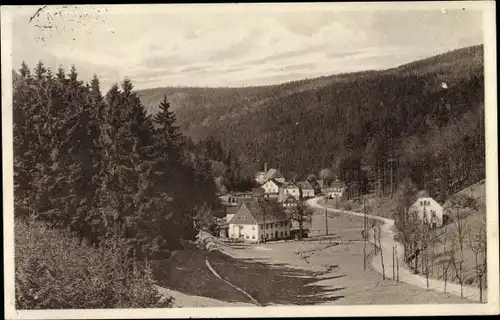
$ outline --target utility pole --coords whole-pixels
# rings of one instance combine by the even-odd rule
[[[326,207],[325,210],[325,215],[326,231],[326,235],[328,235],[329,234],[328,229],[328,215],[327,211],[328,211]]]
[[[394,280],[396,276],[395,273],[395,248],[393,245],[392,256],[392,270],[393,278],[392,276],[393,280]]]
[[[397,253],[397,247],[395,247],[396,264],[396,277],[398,283],[399,281],[399,261]]]
[[[368,240],[367,228],[366,213],[366,200],[367,199],[363,198],[363,214],[364,212],[363,219],[363,241],[364,239],[363,255],[364,271],[366,271],[366,244]]]

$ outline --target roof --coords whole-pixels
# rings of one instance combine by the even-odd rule
[[[266,182],[264,184],[268,182],[268,181],[272,181],[274,183],[279,187],[283,185],[282,183],[273,178],[266,180]]]
[[[430,196],[426,190],[421,190],[417,193],[416,198],[430,198]]]
[[[275,178],[282,178],[283,176],[279,170],[275,169],[271,168],[273,169],[269,169],[268,171],[265,175],[264,179],[267,180]]]
[[[289,181],[285,182],[283,185],[282,183],[282,188],[286,188],[291,187],[298,188],[298,186],[295,182]]]
[[[330,186],[333,187],[344,187],[346,186],[344,182],[339,180],[340,179],[337,179],[331,183]]]
[[[283,201],[283,202],[287,202],[292,201],[296,202],[298,201],[294,196],[289,194]]]
[[[301,188],[303,189],[301,190],[314,190],[314,189],[310,182],[306,181],[302,181],[295,183]]]
[[[236,213],[239,206],[229,206],[231,207],[226,207],[226,214],[234,214]]]
[[[264,223],[264,219],[267,222],[279,221],[283,221],[288,220],[288,217],[284,211],[276,205],[272,203],[265,201],[259,201],[255,200],[246,202],[242,205],[246,207],[252,216],[259,224]]]
[[[252,188],[252,192],[253,196],[261,196],[265,194],[265,190],[261,188]]]

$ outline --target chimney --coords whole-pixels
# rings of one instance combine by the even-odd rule
[[[264,167],[264,173],[267,173],[268,169],[267,171],[267,162],[265,162]]]

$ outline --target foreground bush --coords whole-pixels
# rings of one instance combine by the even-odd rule
[[[152,272],[148,265],[142,266],[132,261],[124,255],[126,245],[117,239],[111,239],[104,242],[97,248],[87,245],[67,232],[51,229],[42,223],[17,219],[15,223],[15,285],[16,309],[54,309],[77,308],[132,308],[171,307],[172,299],[162,298],[156,290]]]

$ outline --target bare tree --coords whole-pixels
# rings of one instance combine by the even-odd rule
[[[486,272],[486,225],[485,214],[482,214],[479,222],[478,229],[473,231],[469,227],[468,233],[469,245],[474,255],[475,261],[475,279],[478,285],[479,290],[480,294],[480,302],[484,301],[483,300],[483,278]]]
[[[430,234],[431,232],[430,227],[428,224],[424,224],[422,230],[423,230],[422,237],[422,245],[421,245],[423,253],[422,259],[421,259],[424,265],[423,269],[422,267],[422,272],[425,272],[426,280],[426,285],[428,289],[429,287],[429,255],[429,249],[431,237]]]
[[[477,208],[476,201],[475,199],[467,195],[460,194],[454,196],[450,199],[446,209],[454,215],[455,222],[457,229],[457,240],[460,251],[460,260],[453,259],[454,263],[454,268],[456,273],[456,277],[459,281],[461,289],[461,297],[463,297],[463,289],[464,275],[463,271],[464,253],[464,246],[468,227],[465,219],[466,215]]]
[[[304,203],[302,188],[301,186],[298,186],[299,192],[299,198],[295,207],[287,207],[287,213],[291,221],[295,221],[299,228],[299,233],[298,237],[300,241],[303,236],[305,230],[305,226],[311,225],[312,217],[312,212]]]
[[[383,279],[384,280],[386,279],[385,274],[385,268],[383,256],[383,251],[381,243],[381,227],[379,223],[376,228],[376,232],[374,233],[378,233],[378,237],[377,235],[378,241],[378,247],[380,252],[381,260],[382,271]]]
[[[415,200],[417,189],[415,185],[410,178],[405,178],[398,186],[395,196],[397,204],[396,219],[396,226],[399,232],[401,242],[403,243],[404,252],[403,253],[405,260],[408,258],[408,253],[410,245],[410,240],[413,227],[412,222],[409,218],[409,209],[412,204]]]

